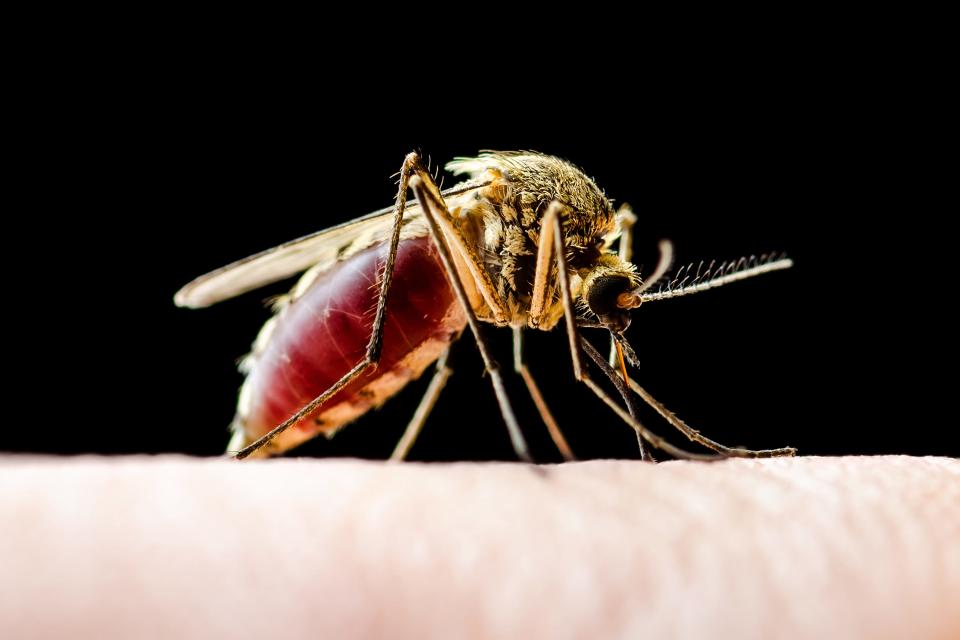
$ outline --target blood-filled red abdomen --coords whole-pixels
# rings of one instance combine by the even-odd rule
[[[279,313],[263,344],[252,355],[252,365],[242,391],[235,427],[242,431],[247,444],[269,431],[331,386],[363,359],[370,336],[379,293],[379,286],[388,247],[383,242],[342,261],[317,277],[310,287]],[[380,366],[359,377],[303,421],[275,440],[274,452],[291,447],[321,432],[331,432],[385,401],[409,381],[419,376],[464,328],[465,320],[429,237],[401,240],[388,302]]]

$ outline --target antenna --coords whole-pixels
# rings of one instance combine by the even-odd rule
[[[641,303],[675,298],[697,293],[774,271],[787,269],[793,266],[793,261],[781,253],[744,257],[734,261],[721,262],[718,266],[713,260],[704,269],[704,262],[697,263],[695,271],[693,263],[679,269],[675,276],[664,284],[654,293],[644,293],[639,296]]]

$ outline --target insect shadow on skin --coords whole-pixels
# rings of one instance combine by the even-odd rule
[[[672,244],[661,240],[658,267],[644,280],[631,261],[632,228],[637,216],[624,204],[618,211],[589,177],[567,161],[535,152],[485,152],[474,158],[458,158],[446,168],[467,179],[443,192],[415,152],[403,161],[395,206],[286,243],[201,276],[181,289],[174,299],[179,306],[203,307],[295,274],[305,272],[290,294],[277,301],[276,314],[264,325],[241,369],[246,373],[228,450],[240,458],[277,454],[319,434],[329,435],[390,398],[435,362],[434,377],[390,459],[405,458],[451,374],[446,360],[450,346],[468,327],[480,352],[515,452],[522,461],[533,462],[505,389],[503,375],[481,330],[481,322],[513,329],[514,371],[521,376],[557,448],[567,461],[575,458],[523,357],[523,329],[550,330],[564,323],[574,375],[636,432],[642,459],[653,460],[644,443],[680,458],[710,460],[725,457],[762,457],[794,455],[794,448],[759,450],[725,447],[688,426],[629,377],[627,363],[637,367],[636,356],[624,336],[634,310],[643,303],[684,296],[793,265],[781,255],[680,269],[673,278],[663,280],[672,263]],[[687,437],[717,453],[699,454],[680,449],[646,428],[637,417],[635,398],[640,397]],[[606,330],[612,338],[609,362],[578,334],[580,329]],[[614,400],[591,378],[583,364],[584,353],[617,388],[624,406]]]

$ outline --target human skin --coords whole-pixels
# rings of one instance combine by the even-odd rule
[[[960,461],[943,458],[871,457],[728,460],[717,463],[598,461],[536,467],[519,464],[390,464],[349,460],[286,459],[251,463],[172,457],[0,458],[0,634],[4,637],[164,637],[667,638],[960,638]]]

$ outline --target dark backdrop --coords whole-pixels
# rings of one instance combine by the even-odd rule
[[[637,379],[689,423],[722,442],[760,448],[794,445],[804,454],[960,453],[950,440],[952,377],[936,368],[950,365],[955,342],[939,300],[950,294],[949,273],[936,265],[950,257],[950,241],[929,219],[950,209],[931,198],[946,178],[937,159],[945,113],[935,86],[907,76],[888,79],[881,67],[854,75],[795,63],[730,72],[717,66],[659,81],[622,75],[616,84],[580,68],[566,84],[549,79],[513,84],[509,77],[467,73],[455,82],[334,78],[325,66],[308,77],[252,66],[155,60],[77,80],[69,71],[33,116],[38,143],[27,156],[40,172],[30,203],[17,210],[25,224],[11,242],[32,257],[11,293],[11,315],[25,325],[11,342],[28,353],[19,363],[10,423],[0,449],[46,452],[222,452],[241,379],[234,366],[268,316],[262,302],[289,284],[264,289],[198,312],[173,307],[172,294],[192,277],[250,253],[390,204],[395,191],[392,178],[407,151],[418,149],[436,164],[483,149],[537,149],[578,163],[614,200],[630,202],[640,217],[635,246],[638,262],[652,266],[659,237],[674,240],[678,263],[786,250],[796,268],[681,300],[651,304],[636,311],[629,336],[643,360]],[[415,460],[512,459],[509,441],[469,336],[455,348],[455,374],[411,455]],[[637,449],[632,432],[572,379],[564,334],[529,335],[528,360],[575,451],[583,457],[634,457]],[[423,380],[338,435],[303,447],[305,455],[387,457],[426,385]],[[509,374],[509,388],[536,459],[558,459],[518,379]],[[501,362],[509,370],[509,331],[486,328]],[[647,426],[683,445],[683,439],[651,412],[642,414]]]

